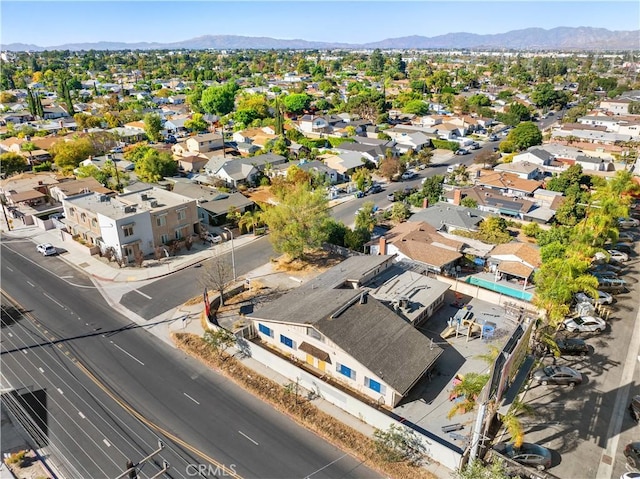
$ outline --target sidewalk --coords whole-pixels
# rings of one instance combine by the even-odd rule
[[[176,272],[202,262],[218,255],[227,253],[233,248],[238,248],[261,237],[250,234],[246,234],[213,246],[198,241],[194,243],[191,251],[183,250],[176,255],[158,260],[152,259],[145,259],[142,267],[131,266],[119,267],[115,262],[109,263],[104,259],[96,256],[89,255],[86,248],[72,240],[64,241],[59,229],[44,230],[35,226],[27,226],[14,224],[14,228],[9,233],[6,229],[6,224],[3,219],[0,223],[5,237],[16,239],[31,240],[35,246],[41,243],[51,243],[58,251],[59,257],[69,264],[100,281],[121,282],[132,282],[149,280],[159,278]]]

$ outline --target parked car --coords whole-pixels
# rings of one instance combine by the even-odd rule
[[[469,149],[475,150],[480,149],[480,145],[479,143],[474,141],[469,145]]]
[[[396,200],[396,198],[395,193],[388,193],[386,197],[388,201],[393,202],[397,201]]]
[[[617,293],[622,292],[626,290],[626,281],[621,279],[617,279],[598,277],[598,289],[606,292]]]
[[[582,377],[581,373],[571,368],[564,366],[557,366],[551,365],[534,371],[532,379],[542,385],[554,384],[559,385],[568,385],[571,387],[582,383]]]
[[[41,253],[44,256],[49,256],[54,255],[57,253],[57,249],[52,245],[48,243],[44,243],[42,244],[38,244],[36,247],[37,252]]]
[[[577,293],[574,297],[577,303],[583,302],[587,302],[591,304],[600,304],[598,305],[607,304],[613,304],[613,296],[605,292],[601,291],[597,291],[599,297],[595,299],[582,292]]]
[[[623,473],[620,477],[620,479],[640,479],[640,471],[630,471]]]
[[[617,275],[623,272],[624,268],[620,266],[617,266],[613,264],[605,263],[598,263],[600,264],[595,264],[590,267],[589,271],[593,273],[600,272],[608,272],[613,273]]]
[[[358,190],[354,193],[354,197],[357,198],[361,198],[365,196],[365,193],[362,191]]]
[[[618,250],[607,250],[610,256],[610,259],[619,262],[624,262],[628,261],[629,257],[627,253],[622,252]]]
[[[632,247],[628,244],[623,242],[619,242],[612,245],[611,248],[612,250],[616,250],[624,253],[628,255],[631,255],[632,251]]]
[[[417,176],[417,173],[415,171],[411,170],[408,170],[404,172],[401,177],[404,180],[409,180]]]
[[[551,467],[552,461],[552,457],[550,451],[545,447],[535,444],[525,442],[518,448],[516,448],[513,443],[499,443],[493,446],[493,449],[499,453],[521,464],[541,470]]]
[[[466,155],[471,153],[466,149],[464,148],[459,148],[455,153],[457,155]]]
[[[375,194],[380,192],[384,190],[383,189],[381,185],[377,184],[374,184],[368,189],[368,193],[371,194]]]
[[[571,355],[584,356],[590,353],[589,347],[585,341],[581,339],[577,338],[564,338],[555,340],[557,348],[562,356],[567,356]]]
[[[606,328],[606,322],[602,318],[595,316],[581,316],[583,317],[568,318],[563,321],[563,327],[571,332],[603,332]]]
[[[447,168],[447,173],[452,173],[457,169],[460,167],[460,163],[455,163],[457,164],[449,165]]]
[[[632,399],[629,405],[629,409],[631,416],[636,422],[640,422],[640,395],[635,395]]]
[[[625,228],[638,227],[640,224],[640,220],[633,218],[618,218],[618,225],[621,227]]]
[[[640,442],[633,442],[626,445],[624,450],[624,454],[626,458],[628,464],[632,467],[638,467],[640,464]]]
[[[618,234],[618,242],[625,243],[634,243],[635,239],[633,235],[629,233],[622,232]]]
[[[219,235],[214,234],[209,232],[205,235],[204,240],[208,242],[213,244],[217,244],[222,242],[222,237]]]
[[[494,142],[499,140],[499,137],[497,135],[493,134],[489,137],[489,141],[490,141]]]

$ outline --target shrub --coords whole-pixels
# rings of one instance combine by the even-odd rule
[[[522,231],[527,237],[531,237],[535,238],[540,233],[541,229],[541,227],[536,223],[529,223],[522,228]]]

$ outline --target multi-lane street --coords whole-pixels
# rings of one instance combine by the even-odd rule
[[[166,459],[174,465],[170,477],[189,476],[186,470],[175,472],[191,463],[221,464],[236,471],[240,477],[281,478],[379,477],[373,471],[217,374],[168,346],[109,307],[89,279],[57,258],[37,256],[30,242],[2,242],[2,289],[29,313],[27,318],[20,317],[3,326],[2,357],[4,374],[14,388],[45,388],[52,401],[51,426],[58,447],[77,470],[90,472],[81,477],[116,477],[123,469],[122,458],[133,455],[133,461],[155,450],[154,433],[165,439],[171,451]],[[83,374],[73,361],[81,363],[90,375]],[[101,387],[112,394],[112,399],[100,393]],[[119,412],[113,401],[127,406]],[[118,453],[100,453],[99,448]]]

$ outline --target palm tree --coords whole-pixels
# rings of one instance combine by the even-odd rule
[[[33,163],[32,151],[36,150],[37,146],[32,142],[31,141],[27,141],[27,142],[22,143],[20,147],[21,150],[29,153],[29,164],[32,165]]]
[[[474,409],[477,399],[489,378],[489,374],[471,373],[466,373],[461,379],[461,381],[452,388],[452,394],[463,398],[462,402],[456,402],[455,406],[447,413],[447,418],[450,419],[457,414],[463,414]]]
[[[504,415],[501,419],[503,425],[511,437],[514,443],[514,447],[519,448],[524,441],[524,432],[522,424],[519,417],[521,415],[528,415],[532,416],[535,415],[535,410],[529,405],[524,403],[518,399],[515,399],[506,415]]]
[[[258,210],[247,210],[240,218],[238,222],[238,227],[241,229],[250,229],[247,227],[251,226],[251,230],[255,235],[255,230],[256,226],[262,223],[262,219],[264,211],[260,209]]]

